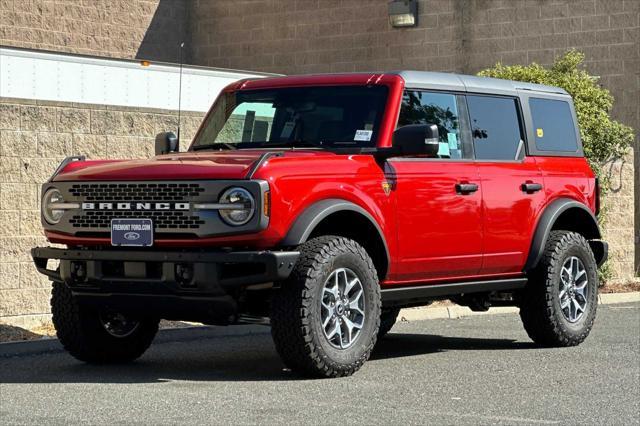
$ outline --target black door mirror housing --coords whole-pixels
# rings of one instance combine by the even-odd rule
[[[155,142],[155,154],[160,155],[167,154],[179,151],[179,141],[176,135],[172,132],[161,132],[156,135]]]
[[[404,156],[427,156],[436,157],[439,150],[439,133],[437,125],[433,124],[415,124],[401,127],[395,130],[393,134],[393,149],[397,151],[397,155]]]

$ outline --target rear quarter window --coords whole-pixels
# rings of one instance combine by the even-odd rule
[[[578,146],[575,124],[569,103],[565,101],[539,98],[529,98],[529,105],[533,121],[534,133],[536,148],[541,151],[564,152],[577,152]]]

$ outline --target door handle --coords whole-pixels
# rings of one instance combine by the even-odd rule
[[[526,193],[528,194],[532,194],[538,191],[542,190],[543,186],[541,184],[528,181],[521,185],[521,190]]]
[[[477,191],[479,187],[478,186],[477,184],[473,183],[456,183],[455,188],[457,193],[463,195],[468,195]]]

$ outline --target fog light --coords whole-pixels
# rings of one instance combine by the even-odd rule
[[[389,3],[388,7],[389,21],[392,27],[398,28],[403,27],[412,27],[417,25],[417,0],[394,0]]]

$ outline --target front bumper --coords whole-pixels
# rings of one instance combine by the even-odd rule
[[[130,310],[140,314],[155,315],[162,318],[222,323],[230,322],[238,312],[237,299],[242,289],[250,285],[284,280],[289,276],[300,252],[290,251],[239,251],[235,252],[119,250],[85,250],[36,247],[31,252],[37,270],[54,281],[66,283],[76,297],[87,303],[93,303],[122,310]],[[47,268],[48,261],[53,259],[61,261],[56,270]]]

